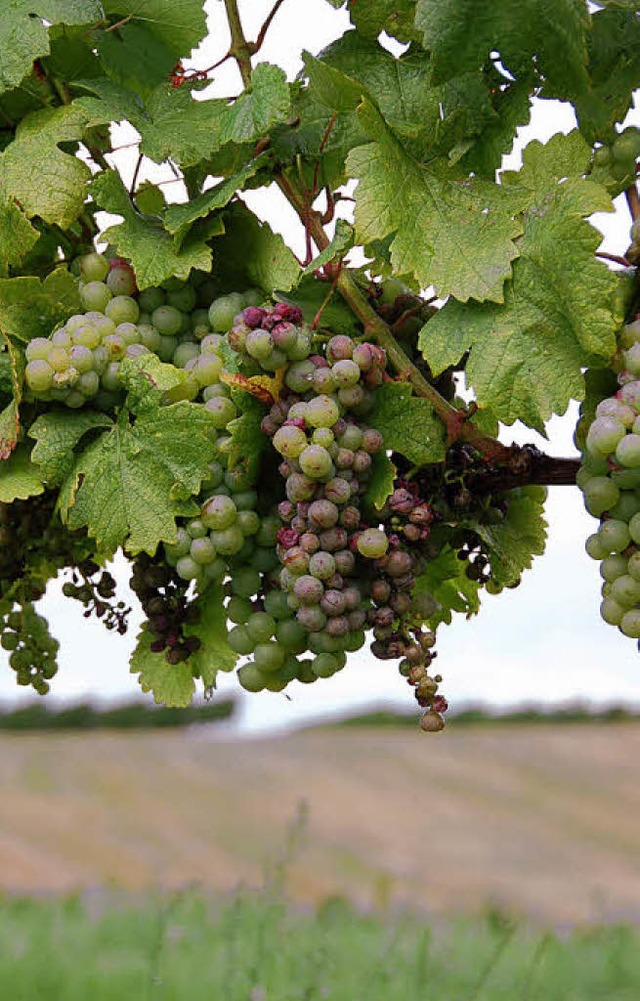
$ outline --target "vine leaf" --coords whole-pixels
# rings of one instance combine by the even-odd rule
[[[187,203],[170,205],[167,210],[164,217],[164,224],[167,230],[174,236],[177,246],[180,246],[190,229],[199,219],[208,216],[216,210],[225,207],[239,189],[243,188],[246,181],[254,176],[266,160],[262,155],[246,165],[238,172]]]
[[[463,302],[471,298],[502,302],[504,282],[511,275],[511,262],[519,255],[514,241],[522,231],[521,224],[512,217],[522,204],[517,192],[480,179],[458,179],[445,162],[435,161],[424,167],[407,154],[393,136],[372,104],[364,101],[357,116],[375,141],[352,151],[346,160],[349,175],[359,179],[356,195],[356,236],[365,244],[394,234],[391,243],[391,260],[396,274],[413,274],[422,287],[433,285],[440,295],[451,294]],[[461,247],[473,245],[473,254],[461,253]]]
[[[21,352],[17,351],[10,338],[0,328],[0,336],[4,342],[9,364],[9,371],[11,384],[12,400],[0,414],[0,460],[6,460],[17,444],[20,427],[19,407],[22,399],[22,393],[24,369],[24,360]]]
[[[394,489],[394,483],[397,471],[387,451],[383,451],[373,456],[371,475],[364,499],[365,505],[372,505],[376,510],[381,510]]]
[[[7,196],[17,201],[28,216],[38,216],[50,224],[57,224],[63,229],[68,229],[83,211],[87,182],[91,175],[89,167],[75,156],[64,152],[60,147],[61,143],[78,141],[82,138],[85,120],[83,112],[72,104],[57,108],[49,108],[26,115],[17,128],[15,138],[0,155],[0,186]]]
[[[139,23],[146,25],[153,34],[158,37],[176,59],[189,53],[206,36],[206,17],[203,8],[202,0],[101,0],[106,13],[130,19],[129,24],[137,25]],[[119,31],[126,29],[127,25]]]
[[[457,558],[457,553],[446,545],[434,560],[429,560],[426,564],[424,572],[417,578],[413,592],[417,606],[421,604],[421,598],[426,598],[428,607],[424,620],[433,630],[442,623],[450,624],[452,620],[452,612],[458,612],[469,617],[477,613],[480,607],[479,590],[479,583],[466,577],[464,563]]]
[[[426,399],[412,396],[412,388],[408,383],[398,382],[387,382],[376,391],[375,408],[370,418],[371,426],[377,429],[383,435],[385,450],[396,451],[405,456],[411,462],[419,465],[441,461],[445,454],[445,430],[443,424],[435,414],[431,405]]]
[[[187,635],[199,637],[202,644],[199,650],[191,655],[188,662],[191,672],[202,679],[205,689],[216,687],[216,679],[219,671],[226,672],[232,671],[238,659],[238,655],[232,650],[227,641],[228,634],[227,621],[224,605],[224,592],[221,584],[211,583],[198,597],[192,606],[200,611],[200,623],[186,627],[185,631]]]
[[[498,52],[502,64],[511,75],[517,77],[529,73],[533,63],[548,83],[549,96],[567,97],[586,88],[587,41],[590,27],[590,18],[586,5],[580,0],[556,0],[552,3],[542,3],[538,0],[494,0],[489,7],[474,0],[417,0],[415,25],[423,32],[423,44],[432,54],[434,66],[434,82],[443,82],[465,71],[483,67],[492,52]]]
[[[301,268],[295,257],[280,235],[274,232],[266,222],[261,222],[241,201],[232,204],[224,213],[225,234],[212,240],[215,261],[214,272],[224,286],[239,288],[254,284],[271,294],[277,290],[285,292],[292,288],[300,278]]]
[[[167,278],[174,276],[187,279],[193,268],[209,271],[211,266],[211,251],[204,239],[185,240],[180,247],[176,247],[173,237],[163,226],[161,220],[154,217],[144,217],[138,214],[132,205],[122,181],[116,172],[109,170],[95,176],[91,186],[92,195],[99,206],[109,212],[121,215],[125,221],[109,228],[102,237],[116,246],[121,255],[129,258],[136,274],[138,287],[142,289],[158,285]]]
[[[158,704],[164,703],[167,708],[186,708],[190,703],[195,692],[195,681],[188,661],[173,666],[167,662],[164,653],[154,653],[150,648],[151,640],[145,624],[139,633],[136,647],[131,658],[130,673],[139,675],[139,683],[144,693],[153,692],[154,701]]]
[[[43,493],[45,488],[39,469],[32,461],[29,447],[21,444],[9,457],[0,463],[0,503],[11,503],[17,499],[26,499]]]
[[[232,439],[229,448],[229,468],[235,468],[241,466],[256,473],[262,454],[269,448],[269,438],[261,431],[261,422],[265,412],[265,407],[259,399],[247,392],[234,393],[234,400],[242,408],[242,415],[228,424],[227,429]]]
[[[52,411],[38,417],[29,430],[28,435],[36,441],[32,453],[32,460],[39,468],[48,485],[59,485],[69,476],[73,469],[75,461],[75,450],[86,434],[96,429],[103,430],[112,426],[112,422],[108,416],[91,410],[83,410],[69,412],[65,411]]]
[[[98,23],[104,17],[100,0],[12,0],[8,3],[3,3],[0,12],[0,93],[17,86],[30,71],[35,60],[50,53],[49,33],[42,19],[52,24],[80,25]]]
[[[474,523],[473,528],[484,541],[490,561],[493,579],[499,584],[508,586],[518,581],[523,571],[531,567],[534,555],[543,555],[545,547],[547,534],[543,504],[516,490],[511,492],[506,515],[502,522],[495,525]]]
[[[563,179],[580,171],[587,146],[577,133],[553,138],[545,147],[536,141],[525,150],[523,170],[504,179],[529,189],[528,207],[524,215],[524,233],[519,245],[520,257],[514,264],[512,281],[508,284],[504,305],[471,302],[464,304],[452,299],[427,323],[419,337],[419,345],[435,375],[459,361],[467,350],[471,351],[465,370],[468,384],[474,388],[480,406],[489,408],[498,419],[509,424],[518,419],[541,431],[552,413],[562,414],[572,398],[581,399],[584,394],[583,369],[594,360],[607,360],[615,352],[617,319],[612,313],[617,281],[615,275],[593,257],[602,237],[584,218],[597,210],[609,211],[612,203],[604,190],[589,181]]]
[[[279,67],[266,63],[259,63],[253,70],[250,87],[231,103],[223,99],[197,101],[192,98],[193,85],[172,89],[165,84],[155,90],[147,105],[150,122],[141,126],[141,152],[158,162],[171,158],[185,168],[205,160],[227,145],[254,143],[269,132],[273,126],[288,119],[291,107],[289,89],[284,72]]]
[[[31,224],[22,210],[13,199],[7,197],[4,193],[0,191],[0,277],[6,277],[10,266],[17,266],[34,246],[39,238],[39,233]]]
[[[134,555],[142,550],[153,555],[160,541],[173,542],[176,536],[175,516],[184,510],[184,504],[199,492],[202,481],[209,475],[209,464],[214,458],[211,416],[205,408],[185,401],[161,407],[162,394],[157,391],[155,407],[148,406],[135,418],[125,406],[116,423],[85,448],[78,456],[61,492],[65,499],[62,513],[71,529],[86,527],[102,551],[113,552],[121,545]]]
[[[55,326],[65,322],[73,313],[81,310],[77,281],[63,268],[56,268],[42,283],[37,277],[25,276],[0,280],[0,330],[10,338],[25,343],[38,336],[48,337]]]

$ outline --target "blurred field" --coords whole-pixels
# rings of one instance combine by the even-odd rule
[[[332,894],[344,894],[366,907],[409,903],[429,913],[476,912],[490,902],[521,916],[553,924],[640,920],[640,725],[505,726],[451,729],[432,739],[413,730],[321,729],[269,740],[225,741],[204,729],[157,734],[107,733],[0,736],[0,890],[21,894],[119,886],[134,891],[199,884],[207,891],[260,885],[286,856],[286,897],[300,904],[318,903]],[[304,801],[307,819],[295,850],[287,848],[287,829]]]

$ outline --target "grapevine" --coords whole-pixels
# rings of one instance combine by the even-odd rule
[[[54,680],[58,645],[37,606],[50,582],[59,577],[63,595],[121,635],[131,614],[109,565],[115,554],[126,557],[144,620],[130,666],[158,702],[186,706],[200,685],[211,695],[219,672],[235,670],[243,690],[275,693],[335,676],[357,651],[393,664],[420,709],[422,730],[440,731],[448,708],[435,634],[456,615],[470,616],[519,581],[544,548],[547,486],[577,484],[599,526],[586,544],[603,575],[601,616],[632,640],[640,639],[640,323],[636,267],[640,262],[639,129],[627,120],[640,64],[602,90],[602,52],[626,65],[625,31],[634,31],[637,12],[626,6],[594,11],[580,3],[564,14],[562,37],[572,41],[558,60],[556,31],[539,34],[532,0],[507,39],[499,10],[468,38],[491,36],[490,47],[459,44],[450,0],[439,6],[410,1],[391,16],[384,5],[347,4],[353,29],[305,61],[297,81],[261,58],[265,37],[278,29],[278,0],[251,41],[237,0],[223,3],[231,45],[210,67],[195,59],[206,28],[201,0],[184,0],[177,21],[171,0],[157,0],[154,21],[139,17],[124,0],[80,0],[44,21],[0,73],[0,643],[19,682],[44,695]],[[538,431],[573,400],[582,401],[576,441],[583,458],[553,459],[531,446],[506,445],[497,428],[519,420]],[[528,120],[531,99],[560,98],[575,107],[578,128],[526,147],[519,171],[500,171],[519,126]],[[247,192],[270,186],[278,191],[300,222],[301,256],[251,210]],[[632,219],[630,246],[605,254],[590,219],[623,193]],[[123,183],[111,123],[128,122],[137,136],[132,180]],[[205,93],[222,64],[235,64],[243,88],[229,98]],[[140,179],[149,161],[168,167],[167,187]],[[10,39],[26,27],[17,9],[7,20]],[[396,56],[382,43],[386,34],[409,47]],[[171,199],[169,184],[180,181],[187,200]],[[140,43],[150,56],[139,64],[131,53]]]

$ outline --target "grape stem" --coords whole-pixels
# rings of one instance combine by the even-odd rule
[[[469,414],[451,405],[425,378],[397,342],[390,328],[375,311],[348,270],[339,265],[333,269],[328,265],[325,269],[342,297],[363,324],[365,334],[385,350],[388,359],[399,379],[409,382],[418,396],[428,400],[445,426],[449,443],[462,439],[477,449],[489,463],[508,463],[514,452],[514,447],[506,446],[493,437],[482,432],[469,419]],[[310,207],[308,198],[283,170],[273,177],[280,189],[294,209],[321,253],[331,243],[322,223],[322,214]],[[251,79],[251,56],[254,48],[245,37],[239,13],[237,0],[224,0],[232,41],[230,50],[236,61],[244,85],[249,86]]]
[[[630,187],[625,190],[625,194],[629,210],[633,221],[636,221],[640,216],[640,198],[636,183],[633,183]]]

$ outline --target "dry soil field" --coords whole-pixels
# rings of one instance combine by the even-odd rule
[[[286,890],[296,902],[313,903],[335,893],[350,894],[364,905],[410,902],[433,912],[477,910],[490,901],[533,919],[561,923],[585,920],[640,919],[640,725],[582,725],[463,728],[429,739],[412,730],[316,730],[280,738],[239,742],[219,740],[214,730],[125,735],[110,733],[0,737],[0,889],[11,892],[66,891],[112,885],[134,890],[200,883],[204,888],[230,890],[240,885],[260,885],[286,851],[287,831],[303,803],[308,817],[286,867]]]

